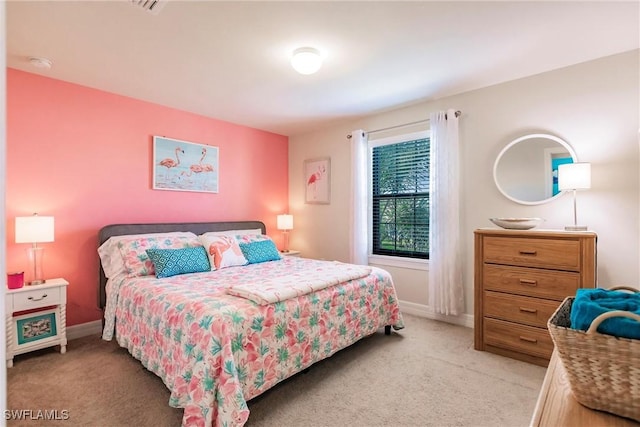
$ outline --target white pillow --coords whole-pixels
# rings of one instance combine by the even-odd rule
[[[215,232],[207,232],[199,236],[205,237],[218,236],[222,235],[225,236],[248,235],[262,235],[262,229],[246,229],[242,230],[230,230]]]
[[[193,232],[170,232],[166,233],[154,233],[131,235],[112,236],[107,240],[98,248],[98,252],[106,278],[110,278],[120,273],[125,273],[126,271],[124,260],[121,253],[118,248],[118,243],[125,239],[138,238],[145,238],[150,237],[155,238],[164,236],[171,237],[191,237],[198,238]]]

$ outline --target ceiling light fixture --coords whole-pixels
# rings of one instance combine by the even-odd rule
[[[131,4],[144,10],[149,12],[154,15],[157,15],[164,7],[168,0],[131,0]]]
[[[322,64],[322,57],[320,53],[317,49],[309,47],[303,47],[295,50],[292,57],[291,62],[292,67],[299,73],[305,75],[313,74],[319,70]]]
[[[49,69],[52,67],[52,61],[46,58],[42,57],[29,57],[28,59],[31,64],[36,68]]]

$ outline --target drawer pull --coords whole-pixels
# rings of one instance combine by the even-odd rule
[[[35,301],[40,301],[47,297],[48,296],[47,294],[43,294],[41,298],[28,297],[28,300]]]
[[[537,344],[537,339],[527,337],[519,336],[519,339],[523,341],[525,341],[531,343]]]
[[[538,310],[536,309],[527,308],[523,307],[519,307],[519,309],[521,312],[532,313],[537,313]]]
[[[519,251],[520,255],[529,255],[533,256],[537,255],[537,251],[533,250],[521,250]]]
[[[519,279],[519,281],[521,285],[532,286],[537,286],[537,282],[536,280],[526,279]]]

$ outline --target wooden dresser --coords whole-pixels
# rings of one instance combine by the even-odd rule
[[[475,349],[487,351],[541,365],[547,366],[554,347],[546,325],[548,320],[566,296],[574,295],[579,287],[596,287],[596,234],[592,232],[571,232],[548,230],[527,230],[477,229],[475,236]]]

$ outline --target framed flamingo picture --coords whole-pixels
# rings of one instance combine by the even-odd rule
[[[304,161],[305,198],[305,203],[312,204],[330,204],[330,188],[331,184],[330,175],[330,169],[331,165],[330,158],[326,158],[310,159]]]
[[[218,193],[219,183],[219,151],[217,147],[158,136],[153,136],[153,189],[164,190],[202,192]]]

